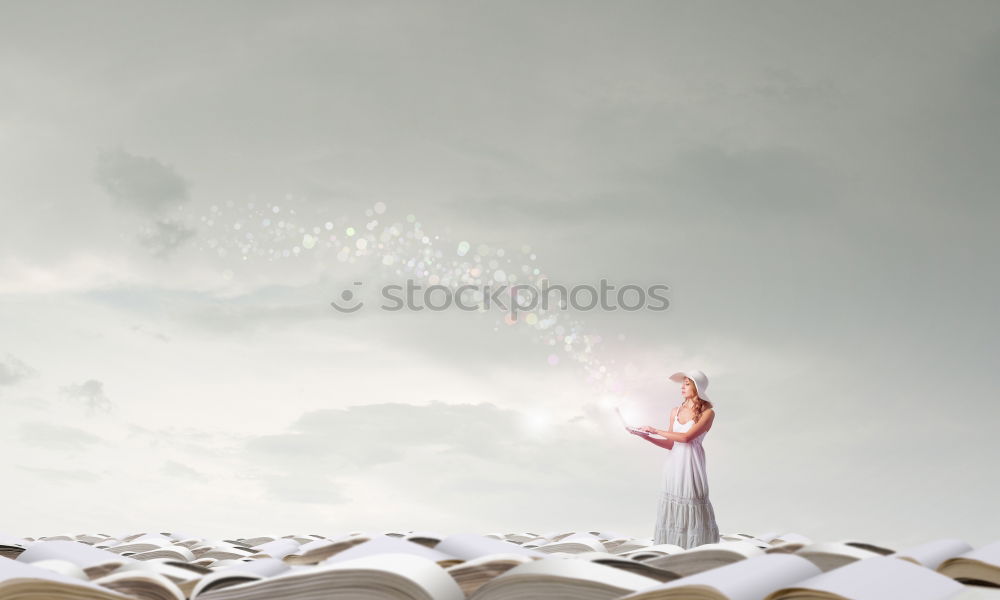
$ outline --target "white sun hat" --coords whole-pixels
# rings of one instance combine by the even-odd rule
[[[690,370],[678,372],[670,376],[669,379],[676,382],[683,382],[685,378],[691,379],[696,388],[697,394],[702,400],[710,401],[706,391],[709,382],[707,377],[701,370]]]

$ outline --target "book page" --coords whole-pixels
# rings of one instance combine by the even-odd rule
[[[211,575],[220,575],[225,574],[230,575],[236,573],[251,574],[263,577],[269,577],[293,570],[293,567],[276,558],[263,558],[231,565]]]
[[[974,559],[987,563],[1000,568],[1000,540],[979,548],[961,555],[961,558]]]
[[[619,563],[630,563],[638,565],[644,565],[643,561],[638,561],[622,555],[618,555],[607,552],[597,551],[590,551],[588,552],[558,552],[552,553],[548,556],[553,556],[571,558],[578,560],[595,561],[615,561]]]
[[[83,543],[60,540],[34,542],[17,557],[16,561],[28,563],[49,559],[60,559],[69,561],[84,569],[95,566],[113,563],[124,564],[135,560],[106,550],[99,549]]]
[[[231,565],[205,576],[197,583],[192,592],[192,598],[215,586],[220,582],[228,579],[243,580],[257,580],[275,576],[283,573],[295,571],[295,568],[276,558],[267,558],[246,562],[241,562]]]
[[[31,541],[1,532],[0,533],[0,546],[4,545],[24,548],[32,543]]]
[[[465,595],[458,583],[442,568],[432,560],[411,554],[389,553],[372,555],[334,563],[322,563],[281,574],[261,581],[246,583],[207,592],[203,595],[193,595],[192,599],[198,598],[226,600],[242,600],[273,599],[283,597],[294,597],[296,590],[308,588],[314,590],[331,588],[330,596],[335,597],[337,585],[331,583],[331,576],[342,575],[342,581],[355,585],[373,585],[378,578],[404,579],[411,586],[415,586],[436,600],[465,600]]]
[[[658,591],[696,585],[705,586],[716,590],[722,595],[731,600],[757,600],[776,590],[815,576],[823,572],[807,559],[788,554],[764,554],[731,564],[684,577],[626,596],[621,600],[654,597]]]
[[[20,579],[28,579],[58,583],[70,586],[76,586],[99,591],[106,594],[110,597],[118,597],[124,600],[134,600],[126,596],[119,594],[88,581],[84,581],[46,569],[8,559],[0,559],[0,587],[5,582]]]
[[[128,595],[136,595],[136,590],[155,586],[159,595],[169,594],[173,600],[186,600],[186,596],[177,585],[164,576],[151,571],[130,570],[132,571],[119,571],[94,580],[95,584],[101,585],[108,589],[112,589]]]
[[[1000,588],[993,588],[978,586],[966,585],[963,589],[953,596],[946,600],[1000,600]]]
[[[417,539],[423,539],[434,540],[436,544],[441,541],[445,536],[445,535],[438,532],[428,531],[412,531],[404,535],[402,539],[409,541],[413,541]]]
[[[806,544],[812,543],[811,539],[803,535],[793,532],[789,532],[765,541],[772,542],[776,539],[780,539],[784,543],[789,543],[796,542]]]
[[[572,539],[565,539],[544,544],[539,547],[539,551],[544,553],[548,550],[554,550],[570,544],[577,544],[585,546],[593,551],[598,551],[605,552],[606,548],[603,543],[596,539],[588,539],[584,537],[575,537]]]
[[[657,580],[609,566],[591,562],[579,561],[569,558],[548,557],[517,566],[496,577],[485,585],[490,585],[497,581],[498,586],[505,578],[527,575],[547,575],[604,584],[632,592],[645,589],[661,583]]]
[[[465,560],[470,560],[481,556],[493,554],[518,554],[531,557],[543,558],[547,556],[544,552],[522,547],[518,544],[474,534],[455,534],[445,538],[435,546],[434,550]]]
[[[654,554],[660,556],[678,554],[686,551],[686,549],[678,545],[670,544],[654,544],[624,553],[621,554],[625,555],[631,555],[645,553]]]
[[[930,569],[935,569],[945,560],[968,552],[974,549],[961,539],[939,539],[900,551],[890,556],[897,557],[910,557]]]
[[[132,571],[149,572],[162,575],[175,582],[188,582],[195,581],[212,574],[213,570],[197,565],[164,559],[153,559],[146,561],[137,560],[121,566],[108,575],[113,574]]]
[[[252,547],[260,553],[266,554],[274,558],[282,558],[287,555],[297,552],[300,548],[300,544],[294,540],[285,538],[262,543]]]
[[[31,566],[59,573],[66,576],[83,581],[90,581],[90,577],[85,573],[81,567],[67,560],[55,558],[30,561]]]
[[[688,564],[696,562],[703,557],[718,557],[720,552],[733,552],[743,558],[749,558],[765,554],[764,550],[751,543],[742,541],[705,544],[670,555],[647,559],[641,562],[670,570],[670,565],[676,565],[680,563]]]
[[[132,550],[131,546],[141,547],[146,544],[156,547],[170,546],[174,544],[174,541],[167,537],[157,533],[148,533],[143,535],[134,536],[134,539],[129,539],[114,546],[115,550],[121,549]]]
[[[349,547],[352,543],[359,544],[369,540],[374,537],[378,537],[378,535],[361,534],[357,535],[350,535],[345,537],[333,539],[316,539],[301,543],[301,546],[289,555],[304,556],[325,549],[336,547],[340,547],[344,548]],[[294,538],[288,538],[294,541],[298,541]]]
[[[422,557],[434,561],[448,561],[461,560],[456,557],[436,550],[420,544],[395,537],[382,535],[344,550],[324,560],[319,564],[328,564],[381,553],[403,553]]]
[[[946,600],[964,588],[961,584],[937,572],[901,559],[884,556],[872,556],[832,570],[783,589],[788,591],[806,589],[824,591],[854,600],[885,600],[889,598],[897,598],[909,600]],[[780,590],[764,600],[777,600],[787,596]]]
[[[337,545],[339,542],[331,540],[317,540],[304,543],[300,545],[298,549],[291,554],[301,555],[305,555],[312,551],[319,549]]]
[[[334,570],[369,569],[387,571],[406,578],[418,584],[435,600],[465,600],[464,592],[446,571],[431,559],[408,553],[387,553],[360,557],[330,565],[322,564],[317,568]]]
[[[496,562],[501,562],[526,563],[535,560],[534,558],[518,554],[500,553],[488,554],[466,560],[460,563],[446,567],[446,571],[451,572],[465,568],[480,566]]]
[[[196,559],[196,557],[192,550],[182,546],[171,545],[142,551],[128,556],[135,560],[146,560],[163,557],[190,562]],[[212,552],[227,552],[229,550],[216,548],[200,556],[201,557],[211,557]],[[231,553],[237,554],[242,557],[248,553],[235,551]]]

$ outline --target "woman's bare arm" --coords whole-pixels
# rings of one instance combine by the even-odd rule
[[[669,450],[673,448],[674,440],[668,439],[659,439],[641,435],[640,436],[654,444]],[[670,422],[668,426],[667,432],[671,432],[675,414],[678,409],[675,407],[671,413]],[[648,429],[653,429],[657,432],[660,432],[654,428],[648,427]]]
[[[710,429],[715,415],[714,410],[710,408],[702,413],[700,420],[687,432],[673,432],[670,430],[655,430],[651,433],[655,433],[667,439],[682,443],[686,443],[691,439]],[[673,420],[672,418],[671,425],[671,429]]]

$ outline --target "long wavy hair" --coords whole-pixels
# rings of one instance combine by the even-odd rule
[[[701,417],[702,413],[710,408],[714,408],[713,404],[710,402],[701,398],[700,396],[696,396],[694,403],[694,413],[693,420],[696,424]],[[692,384],[697,391],[697,387],[692,380]]]

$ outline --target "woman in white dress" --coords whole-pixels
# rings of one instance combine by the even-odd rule
[[[695,370],[673,374],[670,379],[681,383],[682,404],[671,411],[670,423],[665,430],[647,426],[639,427],[637,435],[668,450],[654,533],[654,544],[673,544],[689,549],[700,545],[719,542],[720,538],[713,507],[710,501],[705,454],[702,442],[715,419],[715,411],[706,394],[708,379],[702,371]],[[659,436],[664,439],[653,438],[650,434]]]

